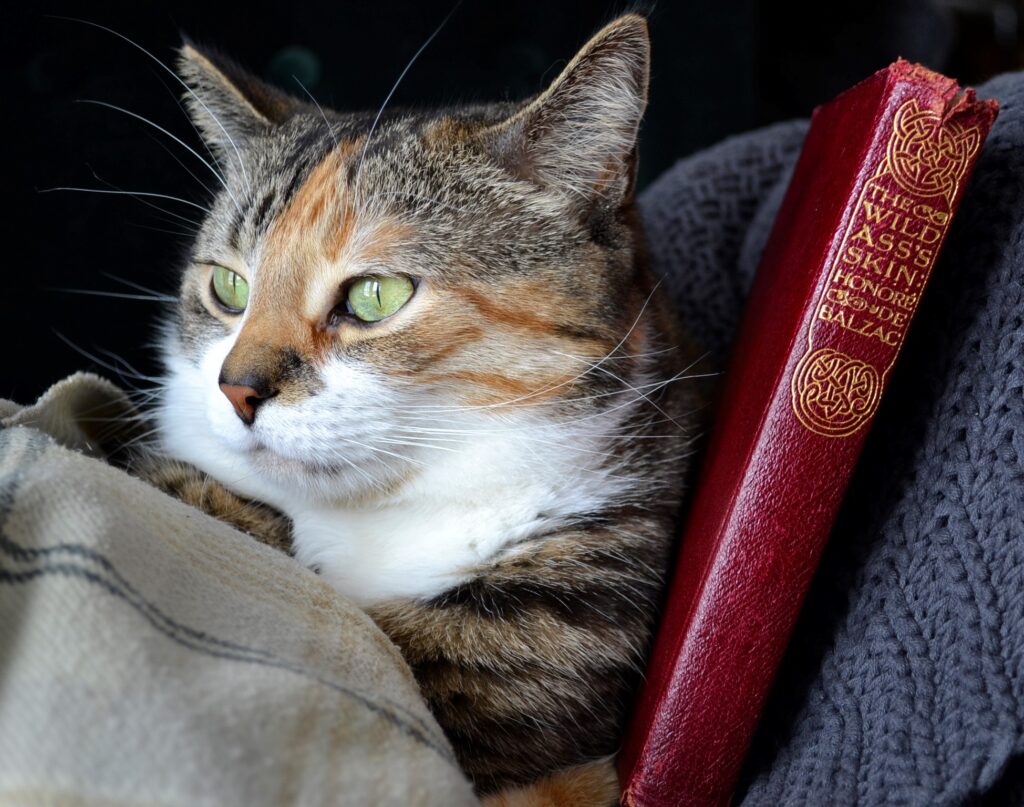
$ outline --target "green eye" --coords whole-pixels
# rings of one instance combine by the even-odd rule
[[[223,266],[216,266],[213,271],[212,282],[212,288],[215,296],[224,307],[235,313],[241,312],[246,308],[249,296],[249,283],[237,273]]]
[[[409,278],[402,276],[367,276],[357,278],[349,288],[347,296],[348,305],[351,313],[359,319],[366,322],[375,322],[386,318],[397,312],[410,298],[414,291],[414,285]]]

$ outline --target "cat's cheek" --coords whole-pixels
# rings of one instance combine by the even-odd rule
[[[359,420],[363,421],[364,425],[380,417],[385,410],[389,399],[383,379],[379,378],[373,371],[354,362],[335,359],[329,362],[322,370],[321,377],[324,384],[324,392],[322,396],[327,403],[328,417],[332,414],[346,415],[350,421]]]
[[[208,472],[212,472],[205,462],[206,455],[217,442],[211,433],[211,426],[207,413],[201,370],[183,357],[171,356],[166,359],[167,371],[166,391],[160,403],[157,415],[160,440],[163,450],[171,456],[199,466]]]

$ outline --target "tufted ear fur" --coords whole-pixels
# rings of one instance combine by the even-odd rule
[[[639,124],[647,101],[650,45],[646,21],[640,15],[628,14],[607,25],[583,47],[547,90],[509,119],[485,131],[485,146],[513,173],[589,205],[602,204],[617,206],[628,200],[632,192],[636,160],[635,150]]]
[[[183,99],[193,121],[203,138],[210,147],[223,153],[233,148],[241,148],[246,141],[302,110],[303,104],[281,91],[255,77],[224,56],[186,41],[179,50],[178,72],[190,90]]]

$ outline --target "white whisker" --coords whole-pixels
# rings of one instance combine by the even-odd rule
[[[238,212],[242,215],[242,209],[237,199],[231,190],[225,178],[207,161],[194,149],[181,139],[165,128],[143,116],[121,107],[107,102],[91,99],[79,99],[77,103],[90,104],[108,108],[130,116],[153,127],[172,139],[194,156],[216,177],[232,200]]]
[[[332,138],[336,149],[338,148],[339,142],[332,125],[328,120],[323,108],[312,94],[297,77],[296,75],[292,74],[292,78],[296,83],[310,99],[319,111],[324,122],[327,127],[328,131]]]
[[[215,195],[213,189],[205,182],[180,158],[174,152],[171,148],[157,138],[152,136],[151,140],[162,149],[184,170],[212,197]]]
[[[208,211],[201,205],[170,195],[151,192],[116,190],[92,188],[87,188],[67,186],[52,187],[54,188],[41,189],[39,193],[46,193],[60,191],[67,191],[116,195],[125,195],[135,197],[142,197],[159,198],[178,202],[195,208],[207,213]]]
[[[118,374],[122,379],[133,378],[143,381],[155,383],[160,383],[161,379],[141,374],[124,373],[122,369],[103,360],[75,344],[61,333],[54,329],[53,333],[67,345],[80,354],[106,369]]]
[[[401,72],[385,98],[375,117],[367,134],[356,170],[355,186],[354,195],[358,193],[360,186],[361,173],[369,145],[384,112],[388,104],[404,78],[419,57],[442,30],[449,20],[462,4],[463,0],[458,0],[452,8],[426,40],[414,54]]]
[[[193,241],[199,230],[177,229],[169,229],[165,227],[157,227],[134,222],[126,222],[126,225],[153,232],[156,232],[173,236],[188,240],[189,242]]]
[[[58,287],[50,287],[50,290],[58,292],[91,296],[158,302],[173,302],[177,298],[169,296],[156,296],[150,295],[109,292],[99,290],[81,289]]]
[[[99,273],[106,277],[131,288],[134,288],[142,292],[150,294],[173,301],[178,299],[176,296],[163,294],[154,289],[151,289],[138,283],[108,272],[104,271]]]
[[[169,67],[149,51],[128,37],[115,30],[100,24],[79,18],[56,15],[51,15],[55,18],[86,25],[102,30],[119,38],[140,51],[153,61],[183,87],[194,99],[211,117],[231,144],[250,195],[252,194],[252,188],[239,150],[234,140],[218,118],[187,83],[182,79]]]

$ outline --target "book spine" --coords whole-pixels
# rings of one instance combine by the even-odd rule
[[[829,438],[849,437],[866,428],[877,408],[951,221],[964,179],[983,141],[981,126],[954,119],[943,124],[940,112],[923,106],[912,96],[897,106],[883,153],[872,155],[876,162],[855,201],[834,260],[814,306],[814,316],[807,330],[806,344],[790,378],[792,412],[809,432]]]
[[[642,699],[620,764],[626,807],[728,804],[759,716],[843,494],[972,167],[995,114],[995,104],[976,102],[970,90],[957,98],[953,82],[902,62],[890,69],[882,96],[863,118],[872,129],[846,188],[849,197],[833,219],[825,257],[810,261],[799,245],[802,214],[815,210],[815,190],[827,159],[843,147],[841,95],[812,130],[795,179],[799,192],[787,196],[765,255],[750,306],[779,306],[782,320],[746,314],[751,327],[738,341],[739,360],[731,369],[709,456],[690,515],[676,573]],[[772,342],[783,359],[767,391],[754,389],[765,377],[754,346]],[[750,435],[740,463],[716,459],[712,452],[745,431]],[[781,299],[799,299],[788,311]]]

